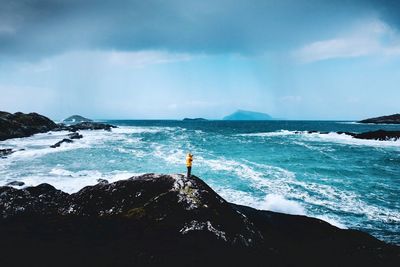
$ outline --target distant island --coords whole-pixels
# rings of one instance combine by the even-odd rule
[[[63,123],[68,124],[74,124],[84,122],[92,122],[92,120],[79,115],[75,115],[71,116],[63,120]]]
[[[359,121],[359,123],[366,123],[385,124],[400,124],[400,114],[395,114],[391,115],[372,118],[367,119]]]
[[[265,113],[257,112],[242,110],[237,110],[237,111],[223,118],[223,120],[272,120],[273,118],[269,115]]]
[[[203,118],[184,118],[183,121],[209,121],[207,119]]]

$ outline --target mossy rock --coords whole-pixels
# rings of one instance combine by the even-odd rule
[[[137,208],[131,209],[127,211],[126,216],[126,217],[131,218],[143,218],[146,214],[146,212],[144,208],[143,207],[139,207]]]

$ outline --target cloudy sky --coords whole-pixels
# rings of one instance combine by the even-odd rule
[[[0,0],[0,110],[29,112],[36,111],[55,119],[61,119],[75,113],[98,119],[122,118],[169,119],[188,117],[220,118],[238,109],[245,109],[269,113],[274,117],[292,119],[354,119],[400,112],[400,2],[393,0],[333,0],[329,1],[315,0],[207,0],[199,1],[177,0],[122,0],[118,1],[72,0]]]

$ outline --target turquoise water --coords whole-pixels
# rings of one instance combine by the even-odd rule
[[[128,178],[132,175],[151,172],[162,173],[185,173],[185,154],[190,151],[194,154],[193,173],[203,179],[216,191],[229,201],[254,207],[294,214],[301,214],[320,218],[340,227],[360,229],[388,242],[400,244],[400,141],[384,141],[358,140],[349,136],[333,133],[339,131],[361,132],[379,129],[400,130],[400,126],[390,125],[364,125],[348,122],[292,121],[240,122],[212,121],[203,122],[161,121],[109,121],[121,127],[110,132],[100,131],[82,131],[84,138],[76,141],[72,144],[63,144],[60,148],[52,149],[48,146],[62,139],[67,132],[40,134],[28,138],[14,139],[0,142],[0,148],[23,149],[0,161],[0,185],[15,180],[24,181],[28,186],[46,182],[68,192],[74,192],[86,185],[95,184],[98,177],[112,181]],[[306,133],[310,130],[332,132],[328,134]]]

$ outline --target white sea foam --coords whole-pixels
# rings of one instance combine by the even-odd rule
[[[236,136],[251,137],[267,137],[284,136],[297,134],[293,131],[283,130],[278,130],[280,131],[268,132],[250,133],[243,134],[239,134]]]
[[[82,170],[76,172],[61,168],[54,168],[47,174],[40,173],[24,177],[19,178],[18,181],[22,181],[26,184],[23,186],[36,186],[42,183],[46,183],[50,184],[56,188],[61,190],[65,192],[72,193],[76,192],[86,186],[98,184],[98,179],[104,179],[110,182],[113,182],[130,178],[130,177],[139,175],[142,173],[136,173],[124,171],[115,171],[107,173],[102,173],[98,171],[94,170]],[[1,185],[6,184],[3,180]]]
[[[271,194],[266,195],[264,198],[258,198],[246,192],[235,190],[228,188],[219,188],[217,187],[216,191],[224,198],[228,201],[237,204],[249,206],[258,209],[262,210],[266,210],[289,214],[296,215],[304,215],[318,218],[330,224],[342,229],[347,229],[346,225],[341,222],[338,218],[334,218],[329,215],[319,215],[311,214],[307,212],[303,205],[296,201],[287,199],[281,195]]]
[[[400,139],[396,140],[390,140],[382,141],[378,140],[358,139],[344,133],[343,134],[339,134],[335,132],[325,133],[317,133],[319,132],[310,133],[306,131],[296,131],[281,130],[273,132],[264,132],[256,133],[240,134],[236,136],[251,137],[271,137],[292,136],[301,138],[307,141],[320,142],[325,142],[340,143],[350,145],[363,146],[386,147],[400,147]]]
[[[312,141],[332,142],[345,144],[359,146],[363,146],[386,147],[400,147],[400,139],[395,141],[384,141],[374,140],[358,139],[346,134],[340,134],[333,132],[325,134],[315,133],[310,133],[304,134],[301,136],[307,140]]]
[[[217,164],[216,170],[225,170],[234,171],[240,178],[248,179],[254,188],[260,189],[268,195],[263,199],[256,199],[251,195],[230,191],[222,190],[221,194],[230,201],[239,204],[248,205],[260,209],[266,209],[285,213],[313,215],[338,227],[344,228],[345,224],[330,215],[308,214],[298,201],[304,202],[308,205],[319,206],[334,210],[343,213],[355,214],[359,216],[366,216],[369,221],[400,223],[400,212],[395,210],[370,204],[362,200],[362,197],[353,192],[335,188],[335,186],[299,181],[295,178],[295,174],[281,168],[260,164],[254,163],[247,161],[248,166],[243,169],[243,164],[238,163],[225,165],[221,164]],[[251,168],[251,165],[258,167],[256,171]],[[350,224],[354,227],[358,226],[356,224],[352,225],[350,221]]]
[[[128,126],[120,126],[117,128],[113,128],[112,131],[113,133],[122,134],[133,134],[152,133],[156,133],[174,130],[174,128],[172,127],[153,127],[155,126],[148,127]]]
[[[294,201],[285,199],[283,196],[274,194],[270,194],[265,197],[263,204],[261,206],[262,209],[274,211],[289,214],[300,215],[304,215],[307,213],[306,212],[303,206],[302,206],[298,203]]]

